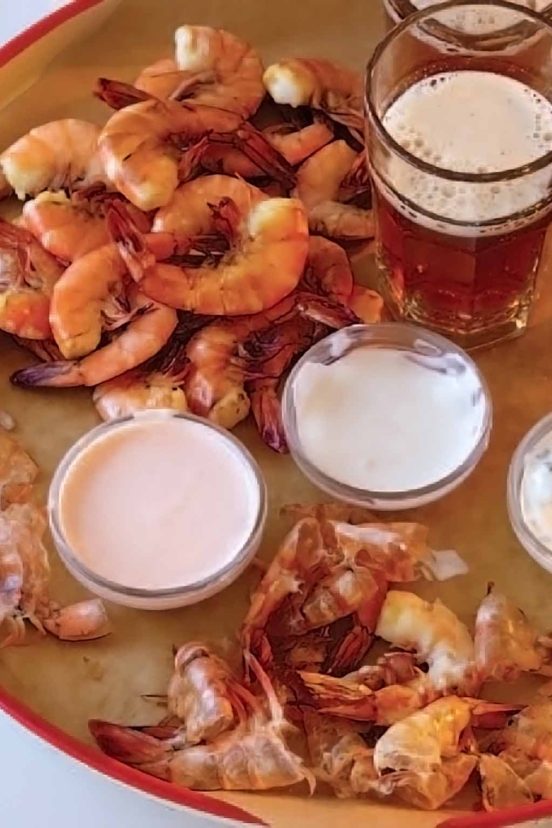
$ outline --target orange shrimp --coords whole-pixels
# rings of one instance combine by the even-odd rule
[[[109,193],[101,185],[80,190],[69,196],[63,191],[41,193],[36,198],[25,203],[22,212],[23,225],[38,238],[43,246],[58,259],[68,264],[92,251],[109,244],[111,240],[105,218],[105,214],[109,204],[122,198],[119,194]],[[150,228],[150,222],[147,216],[127,202],[127,208],[142,231],[147,232]]]
[[[168,205],[180,182],[193,176],[196,166],[209,143],[216,142],[239,149],[268,174],[291,185],[295,180],[292,168],[259,131],[245,121],[237,113],[214,107],[152,98],[126,107],[114,113],[102,130],[98,146],[108,179],[132,204],[145,211]]]
[[[51,336],[49,316],[51,297],[56,283],[64,271],[57,260],[41,246],[31,233],[24,229],[0,219],[0,330],[29,339],[46,339]]]
[[[35,127],[9,147],[0,156],[0,174],[3,178],[0,195],[9,195],[13,190],[22,201],[28,195],[35,195],[47,189],[57,190],[68,187],[85,186],[104,179],[103,167],[97,151],[100,128],[94,124],[76,119],[62,119]]]
[[[275,63],[268,67],[263,76],[264,85],[276,103],[289,105],[293,107],[308,106],[321,110],[334,120],[348,127],[356,139],[363,142],[363,81],[361,75],[327,60],[321,59],[292,58]]]
[[[158,301],[175,308],[213,315],[229,316],[259,313],[275,305],[295,289],[302,275],[308,252],[308,228],[304,209],[298,200],[278,198],[269,199],[246,183],[222,176],[211,176],[189,182],[180,189],[179,200],[198,205],[198,209],[182,217],[177,214],[178,234],[195,235],[219,229],[227,236],[231,246],[214,265],[208,261],[196,268],[156,261],[142,236],[123,213],[112,208],[108,216],[112,234],[130,271],[145,293]],[[155,220],[154,230],[167,229],[170,221]]]
[[[172,98],[178,100],[187,100],[236,112],[246,119],[255,112],[264,96],[264,88],[262,78],[263,68],[260,56],[250,45],[230,32],[205,26],[183,25],[175,31],[175,58],[162,60],[144,69],[135,81],[137,87],[159,98]]]

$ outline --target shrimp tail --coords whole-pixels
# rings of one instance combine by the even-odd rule
[[[41,387],[76,387],[84,384],[78,360],[62,360],[45,363],[18,370],[10,377],[13,385],[24,388]]]
[[[290,189],[296,185],[296,176],[292,166],[286,159],[267,139],[265,135],[251,125],[244,122],[242,126],[233,133],[211,135],[211,142],[221,144],[228,144],[239,150],[262,171],[274,178],[286,187]]]
[[[298,296],[297,308],[300,313],[313,321],[320,323],[334,329],[339,329],[354,324],[358,324],[362,322],[351,309],[337,303],[327,298],[307,293],[299,293]]]
[[[129,83],[101,77],[98,78],[93,91],[93,95],[113,109],[118,110],[137,103],[151,99],[153,96]]]
[[[101,750],[109,756],[125,764],[137,767],[150,774],[166,780],[170,779],[169,772],[169,758],[173,751],[169,745],[145,732],[99,720],[89,720],[89,731],[98,744]]]
[[[42,619],[43,627],[60,640],[69,641],[82,641],[98,639],[110,634],[110,627],[105,607],[100,599],[92,599],[76,603],[59,609],[55,608],[48,618]]]
[[[126,209],[123,204],[113,203],[107,213],[107,224],[110,235],[118,246],[120,253],[132,276],[136,282],[140,282],[147,270],[155,265],[156,260],[155,256],[147,246],[145,238]]]
[[[276,452],[281,454],[289,452],[282,422],[280,402],[277,395],[275,384],[272,380],[261,381],[252,383],[249,389],[249,394],[254,418],[261,437],[267,446]]]

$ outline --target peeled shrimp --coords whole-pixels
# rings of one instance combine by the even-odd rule
[[[109,181],[134,205],[145,211],[162,207],[169,203],[180,181],[189,178],[209,143],[216,142],[239,149],[270,175],[291,183],[295,180],[289,165],[258,130],[246,122],[236,113],[213,107],[167,100],[163,101],[153,98],[127,107],[113,114],[103,129],[99,139],[100,153]],[[186,144],[192,157],[187,159]]]
[[[475,693],[479,685],[479,680],[475,662],[474,642],[467,628],[452,611],[439,601],[429,603],[413,593],[392,590],[388,592],[379,618],[376,634],[394,646],[415,652],[419,661],[428,664],[427,678],[437,694],[456,691],[466,695]]]
[[[68,196],[64,191],[40,193],[35,199],[26,202],[23,208],[22,215],[23,225],[35,235],[44,247],[58,259],[68,264],[94,250],[111,242],[104,213],[112,200],[121,198],[118,194],[106,193],[103,189],[90,187]],[[131,205],[127,205],[134,219],[145,233],[150,229],[150,223],[146,216]]]
[[[275,305],[296,288],[304,268],[308,251],[308,229],[305,212],[300,202],[292,199],[268,198],[244,182],[221,176],[212,176],[194,180],[180,188],[176,203],[154,221],[154,231],[166,230],[174,226],[178,235],[195,235],[219,229],[228,237],[231,246],[214,265],[208,261],[196,268],[156,261],[142,236],[125,216],[112,210],[109,215],[112,232],[127,266],[144,293],[169,306],[198,313],[226,316],[258,313]],[[187,204],[189,213],[179,209],[178,203]]]
[[[476,720],[478,716],[502,714],[505,719],[509,708],[505,705],[494,705],[489,702],[450,696],[435,701],[422,710],[391,726],[377,742],[374,751],[374,765],[380,778],[374,785],[374,790],[386,794],[395,793],[407,802],[421,808],[432,810],[439,808],[463,788],[478,762],[477,756],[462,754],[462,739],[471,724],[485,724]]]
[[[179,100],[191,100],[196,103],[219,107],[237,113],[246,119],[256,111],[264,95],[263,68],[260,56],[249,44],[230,32],[205,26],[183,25],[175,31],[175,58],[162,60],[143,70],[135,82],[137,87],[159,98],[173,98]]]
[[[9,195],[13,190],[21,200],[30,195],[35,195],[47,189],[56,190],[88,185],[104,179],[102,163],[97,151],[100,128],[94,124],[76,119],[65,119],[47,123],[32,129],[3,152],[0,156],[0,176],[3,180],[0,184],[0,195]]]
[[[45,250],[32,234],[23,228],[9,223],[0,219],[0,330],[29,339],[47,339],[51,334],[49,318],[50,303],[53,290],[63,271],[62,267],[52,255]]]
[[[275,63],[267,68],[263,76],[264,85],[276,103],[290,105],[294,107],[309,106],[323,111],[334,120],[349,127],[355,137],[363,142],[363,85],[362,76],[344,67],[323,59],[306,59],[292,58]]]
[[[544,663],[550,660],[550,647],[539,641],[536,633],[523,612],[505,596],[495,591],[494,584],[490,584],[488,594],[483,600],[478,610],[475,628],[475,653],[477,666],[482,680],[516,681],[523,672],[536,672],[552,674],[550,665]]]
[[[182,412],[189,410],[182,386],[190,365],[186,352],[187,343],[194,333],[206,325],[211,319],[189,314],[180,319],[176,328],[166,345],[153,357],[136,368],[97,386],[93,393],[93,401],[100,416],[105,420],[115,419],[147,409],[170,409]]]
[[[312,774],[306,768],[302,760],[289,749],[285,740],[292,728],[285,720],[282,709],[266,676],[260,673],[257,664],[254,671],[262,677],[262,688],[268,701],[268,714],[264,712],[262,704],[258,700],[252,712],[243,710],[238,725],[233,729],[204,744],[183,748],[178,738],[161,740],[142,732],[104,722],[94,720],[89,723],[89,728],[102,750],[112,757],[152,775],[194,790],[264,790],[292,785],[306,780],[312,790],[315,784]]]
[[[327,145],[310,157],[302,164],[297,173],[297,186],[292,194],[303,202],[307,210],[311,232],[320,234],[341,241],[357,241],[373,238],[375,231],[372,211],[358,207],[353,204],[340,202],[340,189],[361,157],[341,139]]]

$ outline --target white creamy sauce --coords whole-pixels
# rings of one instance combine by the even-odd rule
[[[381,492],[403,492],[435,483],[456,470],[468,457],[482,436],[485,419],[485,401],[479,379],[474,369],[455,356],[427,357],[385,348],[359,347],[331,364],[306,364],[296,378],[295,397],[298,437],[306,456],[314,466],[335,480],[366,490]]]
[[[476,174],[505,171],[531,163],[549,152],[552,145],[552,104],[542,95],[515,79],[487,71],[464,70],[437,74],[416,82],[388,108],[383,118],[384,127],[399,144],[417,158],[442,169],[462,173]],[[425,211],[442,217],[471,224],[509,217],[521,210],[535,205],[548,194],[551,177],[550,167],[511,182],[475,183],[449,181],[413,167],[394,154],[382,174],[394,191]],[[411,210],[410,217],[424,224],[432,224],[430,219]],[[463,235],[478,235],[480,231],[475,225],[472,232],[464,227],[458,231]]]
[[[523,517],[526,524],[543,545],[552,550],[552,433],[544,436],[526,457],[521,485],[520,500]]]
[[[193,421],[169,417],[165,420],[144,422],[134,421],[96,440],[77,457],[68,470],[60,494],[60,520],[66,539],[74,554],[96,574],[128,587],[154,589],[182,586],[212,576],[234,560],[253,530],[260,509],[260,492],[254,473],[231,444],[214,430]]]

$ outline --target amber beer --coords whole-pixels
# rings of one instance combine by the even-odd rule
[[[396,30],[385,40],[369,66],[367,96],[369,119],[367,138],[373,182],[377,259],[382,289],[395,315],[444,333],[470,348],[522,333],[527,324],[552,206],[552,103],[542,91],[551,85],[539,76],[547,67],[535,67],[531,86],[510,57],[493,46],[488,53],[475,53],[472,42],[463,56],[456,48],[453,56],[439,40],[433,14],[429,31],[422,20]],[[450,4],[441,22],[448,27],[475,4]],[[543,28],[550,48],[552,44],[552,29],[533,15],[529,22]],[[478,4],[478,9],[496,11],[496,4]],[[412,48],[412,38],[424,41],[424,49]],[[520,12],[520,23],[531,12]]]

